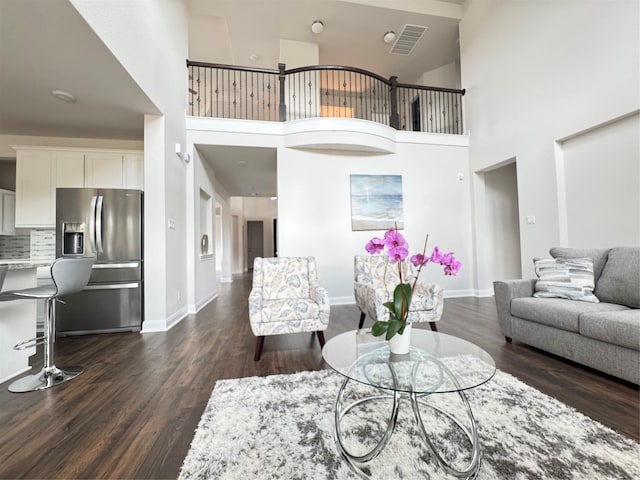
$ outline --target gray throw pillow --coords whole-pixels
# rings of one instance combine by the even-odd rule
[[[589,258],[593,261],[594,279],[596,286],[598,282],[608,258],[609,248],[603,249],[581,249],[565,247],[552,247],[549,252],[553,258]]]
[[[603,302],[625,305],[634,308],[640,308],[640,247],[615,247],[610,250],[607,262],[595,289],[595,293],[599,299]]]
[[[535,287],[534,297],[549,298],[561,298],[596,303],[600,300],[593,294],[594,282],[593,264],[590,258],[577,258],[573,259],[559,258],[552,259],[536,258],[534,262],[535,272],[538,278]]]

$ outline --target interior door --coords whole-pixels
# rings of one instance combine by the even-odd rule
[[[256,257],[264,257],[263,221],[247,221],[247,226],[248,264],[249,270],[253,269],[254,261]]]

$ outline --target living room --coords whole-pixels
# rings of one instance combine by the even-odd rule
[[[365,171],[401,174],[412,190],[407,199],[407,232],[414,246],[427,231],[435,244],[448,245],[463,257],[464,270],[458,278],[442,280],[453,312],[465,311],[454,296],[490,296],[493,279],[533,276],[533,257],[546,256],[552,246],[590,247],[639,244],[640,218],[638,195],[638,8],[636,2],[548,2],[471,1],[460,5],[460,54],[461,86],[466,89],[464,111],[468,145],[450,147],[457,152],[445,166],[430,158],[442,156],[439,146],[404,146],[386,162],[378,157],[298,151],[276,145],[279,171],[279,247],[281,255],[318,254],[319,274],[332,292],[340,327],[345,329],[353,312],[346,305],[352,278],[352,258],[370,235],[343,229],[349,206],[347,173],[370,163],[378,163]],[[148,206],[146,255],[151,261],[147,268],[147,318],[159,331],[174,326],[167,334],[167,343],[174,328],[199,328],[193,319],[217,313],[214,298],[233,294],[236,282],[228,285],[217,282],[215,270],[208,269],[201,278],[195,273],[200,239],[194,230],[200,181],[191,170],[198,161],[197,143],[184,118],[188,15],[181,5],[118,5],[108,12],[95,2],[70,1],[163,114],[150,114],[144,119],[145,193]],[[494,214],[493,181],[506,165],[517,201],[517,209],[510,194],[509,222]],[[235,353],[227,351],[242,367],[224,371],[212,366],[219,378],[277,372],[277,366],[254,367],[244,345]],[[274,364],[285,358],[309,369],[318,368],[302,359],[312,348],[306,344],[303,353],[278,353],[278,347],[289,348],[285,340],[270,347]],[[305,169],[327,163],[335,168],[343,165],[338,192],[330,177],[317,184],[318,171]],[[552,358],[540,360],[553,373],[555,361],[570,375],[592,376],[591,390],[598,390],[598,376]],[[116,476],[117,470],[103,464],[95,470],[78,470],[78,476]],[[175,154],[175,143],[185,145],[194,162],[186,166]],[[419,213],[424,204],[434,208],[433,217],[421,218]],[[155,31],[150,17],[166,26],[161,35]],[[314,195],[300,196],[300,191],[306,188],[304,174]],[[344,251],[335,252],[327,242],[345,245]],[[604,377],[607,388],[625,390]],[[480,312],[489,307],[485,299],[478,299]],[[518,235],[514,234],[512,214],[515,208]],[[504,341],[497,330],[490,343]],[[147,468],[148,478],[164,474]],[[328,192],[335,194],[328,202],[319,201]],[[177,219],[175,229],[166,228],[170,219]],[[430,157],[422,174],[421,157]],[[208,284],[208,290],[197,292],[197,285]],[[17,409],[18,400],[3,398]],[[135,476],[131,471],[120,471],[122,477]],[[475,300],[468,299],[467,308],[474,308]],[[213,388],[210,378],[201,388]],[[243,141],[253,142],[256,137],[243,136]],[[246,324],[240,332],[251,337]],[[267,146],[273,147],[279,140],[270,139]],[[224,203],[230,199],[214,191]],[[70,362],[75,348],[68,346]],[[505,262],[502,253],[507,252],[511,261]],[[584,205],[598,204],[586,212]],[[458,326],[457,334],[470,327]],[[451,198],[444,195],[457,188]],[[293,340],[294,349],[302,344]]]

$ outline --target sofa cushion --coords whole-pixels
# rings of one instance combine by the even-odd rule
[[[593,294],[594,284],[593,264],[590,258],[577,258],[567,259],[563,258],[547,259],[536,258],[534,262],[535,270],[538,280],[535,285],[534,297],[549,298],[561,298],[598,303],[598,298]]]
[[[596,285],[595,294],[602,302],[617,303],[634,308],[640,308],[640,247],[615,247],[610,250],[607,262],[601,275]]]
[[[553,258],[589,258],[593,261],[594,279],[595,283],[597,283],[607,261],[608,255],[610,249],[580,249],[564,247],[552,247],[549,252]]]
[[[589,312],[581,314],[579,319],[580,327],[580,334],[598,340],[636,350],[640,350],[640,309],[627,309],[622,311],[608,312]]]
[[[579,318],[581,314],[592,312],[611,312],[625,310],[629,309],[624,306],[615,304],[603,303],[593,303],[554,298],[521,297],[512,299],[511,304],[511,314],[513,316],[561,329],[574,332],[579,334]]]

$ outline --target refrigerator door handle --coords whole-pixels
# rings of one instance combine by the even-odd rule
[[[97,253],[103,253],[102,230],[102,224],[103,202],[103,196],[99,195],[97,199],[96,211],[95,220],[96,224],[95,228],[96,236],[96,249]]]
[[[135,289],[140,287],[139,282],[132,282],[130,283],[120,283],[110,284],[90,285],[86,286],[83,290],[103,290],[126,289]]]
[[[139,267],[140,263],[138,262],[130,262],[126,263],[120,263],[98,264],[94,264],[91,269],[118,269],[131,268],[135,268]]]
[[[95,222],[96,212],[97,196],[93,196],[91,200],[90,210],[89,227],[89,232],[90,240],[94,249],[96,249],[96,233]]]

